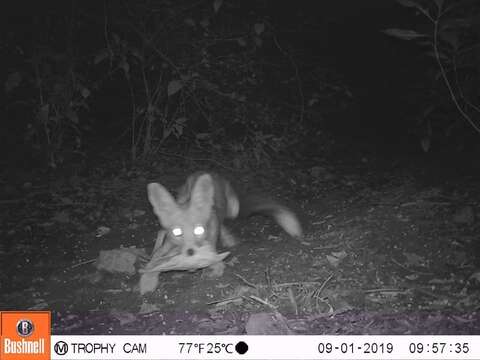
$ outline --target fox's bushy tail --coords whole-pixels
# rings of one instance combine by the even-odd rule
[[[271,216],[282,228],[286,232],[291,236],[297,238],[301,238],[303,235],[302,226],[295,213],[285,206],[270,198],[256,195],[241,197],[240,204],[240,210],[239,217],[247,217],[256,214]]]

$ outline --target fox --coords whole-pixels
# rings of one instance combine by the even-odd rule
[[[216,173],[210,172],[196,172],[189,176],[184,184],[180,188],[175,199],[165,187],[158,183],[151,183],[147,185],[148,199],[163,229],[159,231],[149,264],[155,264],[156,260],[172,253],[179,255],[178,259],[183,259],[181,265],[195,264],[200,265],[200,258],[211,265],[205,265],[212,270],[213,276],[219,276],[223,271],[225,265],[222,261],[228,253],[217,254],[218,244],[227,249],[233,247],[236,243],[236,239],[230,232],[224,224],[225,219],[234,219],[257,214],[270,215],[286,233],[295,238],[303,237],[302,227],[295,213],[285,206],[267,197],[250,195],[240,197],[228,180]],[[140,291],[142,295],[157,288],[159,271],[143,272],[140,278]]]
[[[156,243],[153,253],[154,255],[158,247],[162,247],[159,252],[167,252],[174,247],[180,248],[180,254],[184,257],[194,256],[207,246],[216,251],[219,245],[225,248],[232,248],[236,243],[236,239],[223,223],[227,219],[231,220],[256,214],[270,215],[286,233],[295,238],[303,237],[302,227],[295,213],[287,207],[272,199],[266,197],[253,195],[239,197],[230,182],[222,176],[213,172],[196,172],[189,176],[184,184],[180,188],[175,199],[165,187],[158,183],[151,183],[147,185],[148,199],[163,229],[161,239]],[[142,287],[148,291],[156,288],[157,281],[154,274],[144,276],[141,280]]]

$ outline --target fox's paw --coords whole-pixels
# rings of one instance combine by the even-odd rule
[[[153,273],[143,273],[140,278],[139,287],[140,294],[143,295],[149,292],[153,292],[157,287],[159,282],[159,275],[158,271]]]
[[[226,266],[224,262],[222,260],[221,262],[215,263],[204,269],[204,273],[206,277],[211,278],[217,278],[222,276],[224,272]]]

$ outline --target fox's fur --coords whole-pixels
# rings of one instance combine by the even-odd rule
[[[234,238],[226,228],[224,224],[224,219],[234,219],[240,216],[246,216],[257,213],[272,216],[277,223],[292,237],[302,237],[302,228],[295,214],[286,207],[270,199],[253,196],[239,197],[229,182],[219,175],[214,173],[198,172],[188,177],[186,183],[181,187],[175,200],[165,187],[157,183],[150,183],[147,188],[149,200],[155,213],[166,232],[165,242],[179,245],[185,255],[193,255],[197,249],[208,243],[216,250],[218,239],[223,247],[232,247],[235,243]]]

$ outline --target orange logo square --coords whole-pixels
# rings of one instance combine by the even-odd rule
[[[5,311],[0,313],[0,360],[50,360],[50,355],[51,317],[50,311]]]

